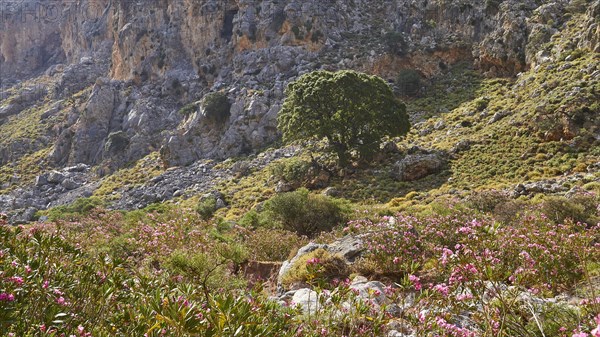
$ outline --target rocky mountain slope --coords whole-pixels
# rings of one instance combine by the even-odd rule
[[[455,169],[467,173],[484,151],[507,140],[501,135],[483,139],[510,118],[510,127],[544,134],[538,142],[575,140],[551,151],[561,154],[565,146],[581,148],[584,155],[577,157],[559,172],[508,178],[507,182],[518,182],[568,173],[580,163],[585,172],[598,156],[598,69],[600,1],[567,1],[423,1],[381,0],[376,7],[368,0],[295,1],[211,0],[144,1],[96,0],[44,2],[29,0],[0,3],[0,83],[0,210],[11,213],[16,221],[30,220],[36,211],[71,202],[78,198],[100,195],[118,207],[136,207],[181,196],[193,184],[200,186],[211,176],[196,173],[203,161],[257,153],[277,140],[276,116],[284,96],[284,87],[299,75],[316,69],[354,69],[382,76],[393,84],[400,69],[417,69],[423,80],[418,99],[407,98],[415,132],[406,147],[419,146],[427,151],[449,151],[462,138],[473,138],[459,146],[472,159],[456,162]],[[224,118],[212,118],[207,98],[215,94],[226,96]],[[461,78],[486,85],[474,89],[452,80]],[[554,88],[568,82],[573,85],[564,93]],[[519,160],[536,157],[536,149],[523,149],[532,153]],[[524,102],[547,101],[542,107]],[[135,186],[143,192],[128,193]],[[118,178],[129,171],[130,179]],[[137,201],[145,194],[146,203]],[[163,184],[153,190],[147,186]],[[192,191],[209,192],[199,187]]]
[[[265,0],[56,0],[0,1],[0,335],[155,336],[544,336],[599,336],[600,327],[600,0]],[[287,84],[307,72],[318,70],[352,69],[382,76],[406,105],[411,124],[410,132],[401,138],[386,137],[369,162],[357,160],[342,168],[323,139],[282,143],[275,124]]]

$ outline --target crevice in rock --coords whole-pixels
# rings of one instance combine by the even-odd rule
[[[226,11],[223,22],[223,26],[221,32],[221,37],[227,41],[227,42],[231,41],[232,35],[233,37],[233,20],[235,16],[238,12],[238,9],[234,9]]]

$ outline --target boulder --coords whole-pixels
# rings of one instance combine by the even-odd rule
[[[53,171],[49,173],[47,177],[47,182],[53,184],[59,184],[65,179],[65,175],[62,173],[58,171]]]
[[[357,297],[363,300],[373,300],[373,304],[379,305],[380,306],[387,303],[388,300],[385,294],[385,285],[378,281],[368,281],[361,279],[353,282],[350,286],[351,289],[354,290],[357,295]]]
[[[39,187],[48,184],[48,176],[47,174],[44,174],[37,176],[35,180],[35,185]]]
[[[319,308],[319,296],[316,291],[308,288],[302,288],[294,292],[292,299],[292,305],[299,305],[304,313],[307,314],[315,313]]]
[[[294,190],[294,186],[291,184],[283,181],[279,181],[276,186],[275,188],[275,192],[278,193],[290,192],[290,191]]]
[[[88,171],[90,167],[88,165],[81,163],[76,164],[76,165],[68,167],[65,168],[64,171],[74,173],[72,172],[77,172],[79,173]]]
[[[461,140],[455,144],[451,151],[451,153],[455,154],[469,150],[471,147],[473,142],[469,140],[465,139],[464,139],[462,140]]]
[[[324,189],[322,193],[324,195],[332,197],[339,197],[340,193],[341,192],[337,189],[333,187],[328,187]]]
[[[17,224],[23,224],[28,223],[34,220],[37,209],[33,207],[28,207],[21,212],[17,215],[13,217],[11,223],[16,225]]]
[[[434,153],[430,154],[412,154],[405,157],[401,160],[395,163],[393,167],[393,174],[394,178],[400,181],[412,181],[420,179],[429,175],[440,171],[445,163],[444,159],[439,154]]]
[[[295,262],[299,260],[303,256],[312,252],[318,249],[323,249],[333,255],[337,255],[343,258],[347,264],[351,264],[361,255],[364,250],[364,245],[362,240],[360,237],[348,235],[329,244],[324,244],[310,243],[299,249],[295,256],[290,260],[284,261],[279,272],[277,280],[278,288],[279,292],[282,293],[289,289],[284,289],[282,281],[284,276],[290,271]]]
[[[68,190],[72,190],[80,187],[80,184],[70,178],[66,178],[68,179],[63,180],[61,184],[64,188]]]

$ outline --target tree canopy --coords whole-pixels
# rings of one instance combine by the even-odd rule
[[[353,71],[346,70],[337,72],[319,71],[311,72],[300,77],[286,88],[286,98],[278,117],[278,126],[285,142],[303,139],[319,139],[326,138],[338,157],[340,165],[347,165],[351,157],[351,152],[355,149],[362,159],[369,159],[379,148],[383,136],[399,136],[408,132],[410,125],[404,104],[397,100],[388,84],[381,78]]]

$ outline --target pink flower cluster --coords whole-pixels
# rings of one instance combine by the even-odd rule
[[[477,336],[476,333],[468,329],[459,327],[459,326],[449,323],[443,318],[437,316],[436,320],[436,324],[448,334],[448,336],[459,337],[473,337]]]
[[[422,285],[420,281],[420,278],[414,275],[409,275],[409,280],[413,285],[416,291],[420,291],[422,289]]]
[[[11,302],[15,300],[15,298],[13,294],[7,293],[0,293],[0,302]]]
[[[320,263],[320,259],[319,259],[315,257],[316,258],[311,258],[306,261],[306,264],[309,265],[316,265]]]

